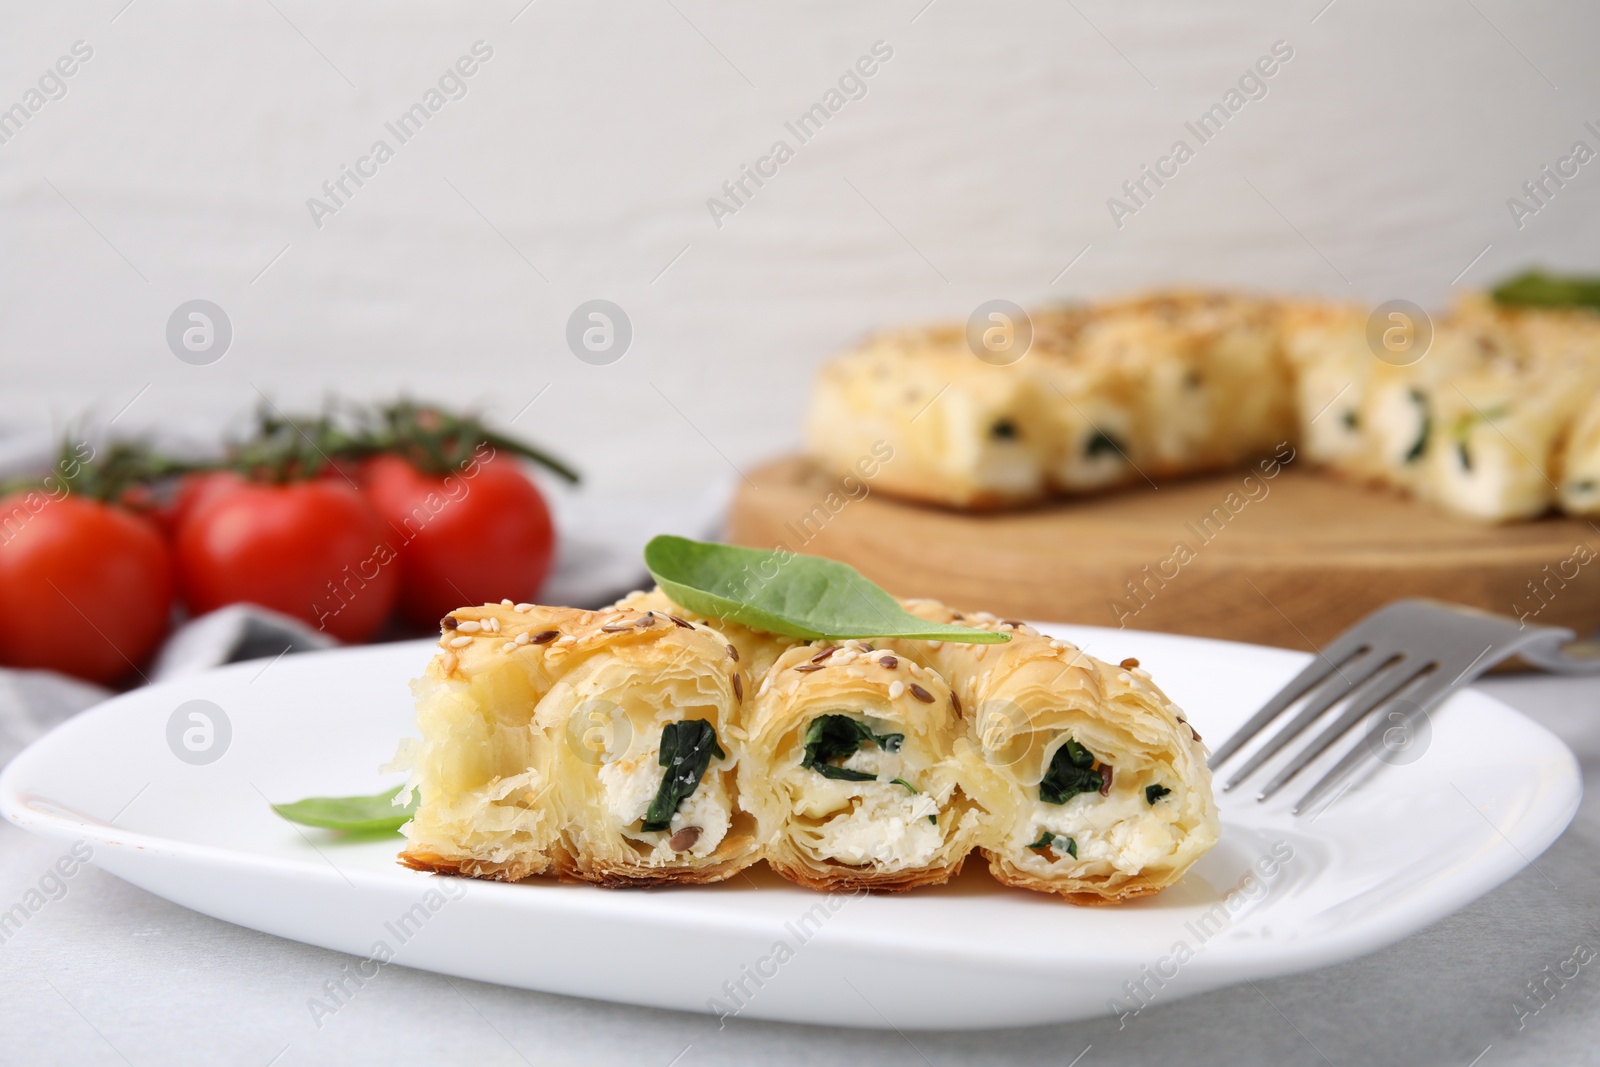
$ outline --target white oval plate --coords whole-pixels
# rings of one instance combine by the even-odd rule
[[[714,887],[619,892],[544,882],[510,885],[431,876],[396,866],[397,838],[354,842],[278,819],[267,802],[376,791],[397,780],[376,771],[413,727],[406,681],[421,670],[434,645],[418,642],[309,654],[238,665],[124,694],[68,722],[19,755],[0,775],[0,812],[26,829],[62,841],[86,840],[99,866],[160,896],[225,921],[363,957],[506,985],[643,1005],[810,1023],[910,1029],[982,1028],[1051,1022],[1131,1010],[1229,984],[1324,966],[1388,945],[1458,909],[1531,863],[1571,821],[1582,793],[1577,761],[1556,737],[1492,698],[1465,690],[1439,709],[1400,765],[1380,765],[1322,810],[1296,819],[1287,813],[1298,789],[1263,805],[1237,793],[1222,796],[1223,840],[1181,883],[1156,897],[1115,908],[1083,908],[993,883],[979,858],[949,885],[900,896],[821,895],[792,886],[761,868]],[[1223,642],[1099,628],[1044,626],[1112,662],[1136,655],[1211,741],[1219,741],[1307,661],[1303,654]],[[216,761],[195,766],[176,757],[167,737],[197,726],[179,706],[198,699],[222,708],[232,734]],[[351,961],[357,976],[376,965]]]

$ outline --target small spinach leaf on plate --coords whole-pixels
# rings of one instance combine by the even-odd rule
[[[385,792],[369,796],[329,797],[311,797],[290,803],[270,805],[274,812],[291,822],[328,829],[358,832],[398,831],[414,814],[417,802],[415,795],[406,807],[396,807],[392,802],[403,787],[397,786]]]

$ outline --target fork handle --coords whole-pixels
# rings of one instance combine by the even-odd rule
[[[1532,627],[1540,632],[1518,650],[1518,654],[1527,662],[1545,671],[1557,674],[1582,676],[1600,674],[1600,654],[1583,656],[1572,655],[1565,647],[1576,640],[1575,632],[1566,628],[1550,627]],[[1591,639],[1581,643],[1593,647],[1595,642]]]

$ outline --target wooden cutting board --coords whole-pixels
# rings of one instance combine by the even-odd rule
[[[1284,469],[1272,480],[1237,472],[996,514],[975,515],[898,501],[858,483],[854,494],[803,459],[788,457],[751,472],[730,509],[728,537],[735,543],[826,556],[849,563],[896,595],[938,598],[966,610],[988,610],[1005,617],[1166,631],[1309,650],[1326,642],[1371,610],[1402,596],[1430,596],[1590,634],[1600,625],[1600,527],[1564,516],[1495,527],[1457,518],[1386,491],[1350,485],[1313,472]]]

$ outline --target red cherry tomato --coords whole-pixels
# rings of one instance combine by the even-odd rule
[[[394,538],[358,490],[347,483],[321,479],[277,485],[236,480],[212,484],[176,528],[176,545],[180,585],[190,610],[198,615],[231,603],[253,603],[303,620],[343,641],[356,642],[371,636],[391,613],[400,583],[392,542]]]
[[[183,476],[175,493],[167,504],[154,512],[154,516],[165,532],[172,537],[188,516],[207,500],[230,487],[240,485],[245,479],[234,471],[220,470],[188,474]]]
[[[367,496],[394,533],[402,579],[400,606],[404,617],[417,626],[433,628],[441,616],[458,607],[510,599],[517,601],[533,600],[550,569],[556,536],[545,500],[511,454],[498,455],[485,444],[458,471],[442,476],[426,475],[400,456],[382,455],[367,461],[363,474]]]
[[[105,684],[133,671],[152,653],[167,629],[173,595],[173,566],[170,551],[152,523],[116,507],[77,496],[53,498],[42,490],[16,492],[0,500],[0,662],[12,667],[50,669]]]

